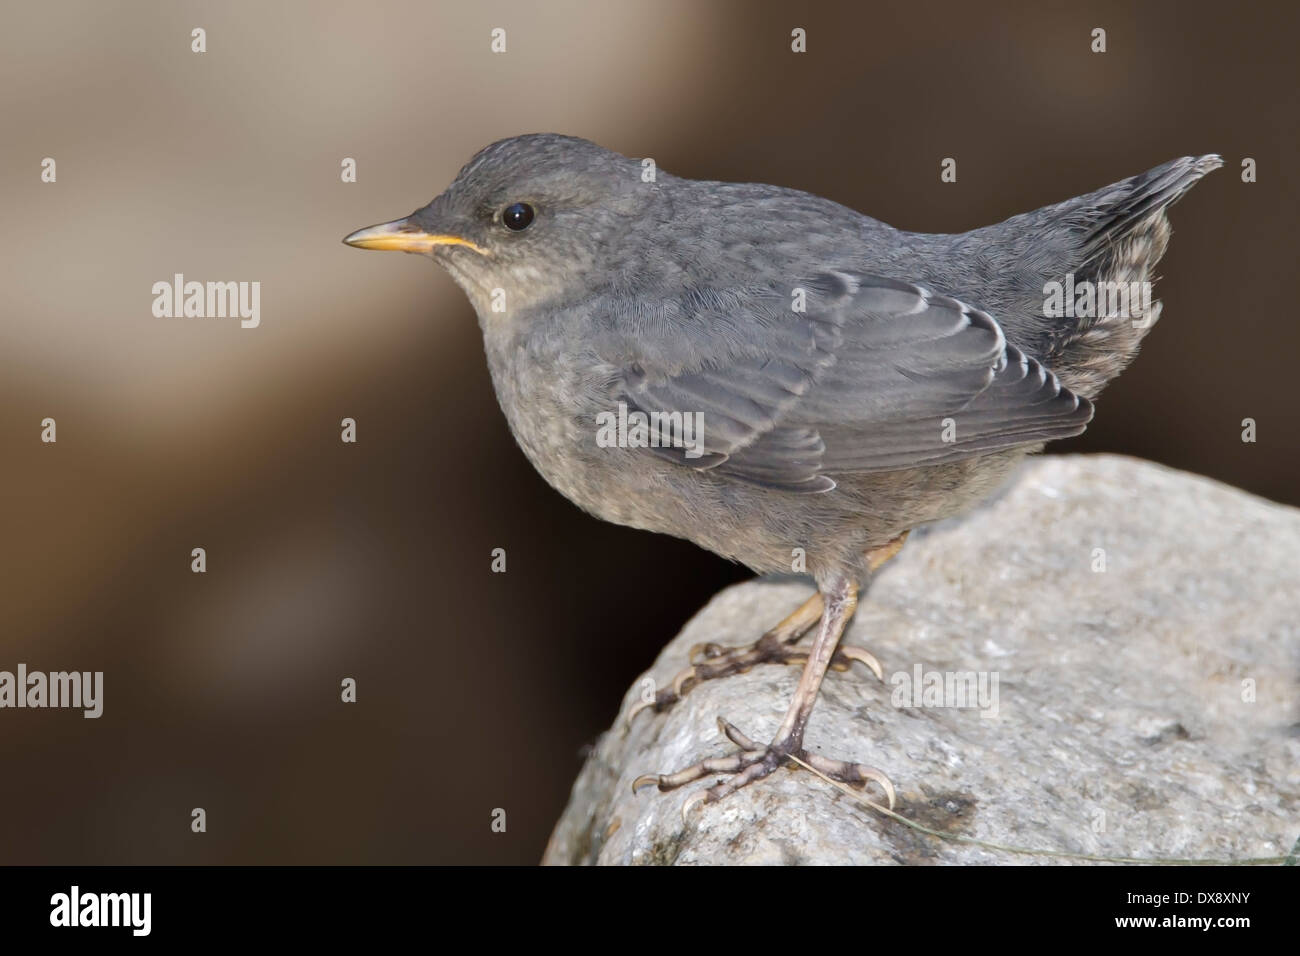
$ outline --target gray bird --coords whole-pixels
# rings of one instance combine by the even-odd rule
[[[679,536],[764,574],[807,569],[819,592],[749,648],[707,646],[652,706],[663,710],[694,684],[769,662],[805,664],[793,699],[775,738],[765,747],[720,719],[737,752],[669,774],[641,777],[665,792],[705,776],[722,777],[701,798],[711,803],[797,759],[856,787],[875,780],[894,801],[894,789],[882,771],[805,751],[804,732],[826,670],[860,660],[880,676],[880,664],[866,651],[837,647],[862,589],[916,526],[958,514],[991,493],[1025,455],[1085,429],[1100,389],[1130,362],[1160,309],[1148,286],[1170,236],[1166,208],[1222,161],[1217,155],[1180,158],[1101,190],[960,235],[903,232],[826,199],[777,186],[684,180],[578,138],[538,133],[500,141],[478,152],[443,194],[406,218],[361,230],[343,240],[354,247],[424,253],[448,270],[476,309],[497,398],[521,449],[550,484],[583,509],[607,521]],[[795,646],[814,627],[812,647]]]

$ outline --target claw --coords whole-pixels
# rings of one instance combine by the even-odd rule
[[[876,657],[864,649],[851,646],[841,646],[838,652],[850,661],[857,661],[868,667],[880,681],[884,682],[883,669]]]
[[[633,706],[629,712],[626,719],[626,725],[629,729],[634,719],[641,711],[654,707],[655,701],[646,701],[643,699]]]
[[[896,793],[893,784],[883,772],[870,768],[858,768],[861,775],[866,779],[874,780],[885,792],[888,798],[889,806],[889,810],[894,810],[896,805]]]
[[[634,794],[644,786],[654,785],[658,786],[662,777],[658,774],[645,774],[636,778],[632,784],[632,790]]]
[[[696,807],[703,803],[709,802],[709,790],[704,790],[691,795],[683,804],[682,809],[682,818],[684,823],[689,823],[689,813]]]
[[[800,759],[819,773],[852,786],[864,786],[869,781],[874,781],[885,791],[891,811],[896,805],[896,794],[893,784],[883,772],[871,767],[832,759],[816,754],[805,753]]]

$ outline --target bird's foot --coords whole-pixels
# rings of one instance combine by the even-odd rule
[[[654,783],[661,792],[671,791],[701,778],[717,774],[729,775],[729,779],[722,780],[688,799],[683,806],[683,816],[700,803],[715,803],[734,792],[773,773],[781,764],[790,763],[797,767],[792,756],[827,777],[856,788],[863,788],[868,781],[874,781],[884,790],[891,810],[896,804],[896,793],[891,781],[882,771],[868,766],[831,759],[804,750],[797,739],[778,740],[766,746],[759,745],[723,718],[718,719],[719,728],[739,748],[739,752],[723,757],[709,758],[675,773],[642,775],[633,782],[633,791]]]
[[[656,714],[667,710],[698,683],[744,673],[759,664],[805,665],[808,659],[809,649],[795,644],[816,621],[821,609],[820,595],[815,595],[806,605],[750,646],[728,648],[712,643],[694,645],[690,652],[691,665],[677,674],[670,685],[657,691],[653,698],[640,701],[629,712],[627,719],[629,725],[641,711],[653,708]],[[879,662],[870,652],[858,647],[840,646],[831,659],[831,669],[846,672],[854,661],[862,663],[883,681],[883,670]],[[809,616],[812,607],[811,622],[804,626]]]

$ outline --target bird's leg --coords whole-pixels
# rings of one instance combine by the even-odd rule
[[[633,784],[633,790],[654,782],[660,791],[668,791],[703,777],[715,774],[731,774],[730,778],[718,782],[704,792],[703,801],[712,803],[755,781],[766,777],[793,755],[833,779],[855,786],[863,786],[869,780],[874,780],[887,792],[891,808],[894,803],[894,790],[888,778],[880,771],[870,767],[826,758],[806,752],[803,747],[804,734],[822,682],[835,654],[838,643],[857,603],[857,585],[841,577],[823,592],[824,606],[819,628],[789,709],[773,741],[763,748],[721,718],[719,724],[725,735],[741,749],[729,757],[708,759],[676,773],[640,776]]]
[[[906,541],[910,531],[905,531],[884,545],[864,552],[869,571],[873,574],[882,566],[900,552]]]
[[[670,685],[657,691],[653,701],[641,701],[629,711],[628,724],[643,710],[653,708],[657,713],[668,709],[697,683],[742,673],[761,663],[802,664],[807,660],[807,651],[792,646],[817,623],[822,613],[822,595],[818,591],[795,611],[751,645],[733,648],[724,648],[716,644],[695,645],[689,656],[694,660],[699,653],[703,658],[677,674]],[[844,670],[850,664],[846,655],[842,660]]]
[[[745,672],[756,665],[768,663],[806,665],[809,650],[794,645],[817,624],[823,612],[823,596],[818,591],[795,611],[751,645],[729,648],[713,643],[695,645],[690,651],[691,665],[677,674],[669,686],[657,691],[653,701],[640,701],[629,712],[627,719],[629,724],[641,711],[652,708],[657,712],[664,712],[697,683]],[[883,681],[883,669],[875,656],[861,647],[836,648],[830,667],[838,671],[846,671],[856,659]],[[865,556],[869,571],[873,572],[900,551],[908,534],[904,533],[883,546],[866,552]]]
[[[629,712],[627,719],[629,724],[641,711],[652,708],[659,713],[669,708],[697,683],[744,673],[756,665],[772,663],[806,665],[809,649],[795,646],[801,637],[815,626],[823,614],[823,598],[819,591],[752,645],[727,649],[715,644],[695,645],[690,656],[702,655],[701,659],[677,674],[670,685],[657,691],[653,700],[639,701]],[[854,660],[860,661],[873,671],[879,679],[883,679],[883,671],[873,655],[861,648],[845,648],[834,653],[831,666],[840,671],[846,671]]]
[[[823,609],[822,594],[818,591],[755,643],[742,648],[727,648],[712,642],[693,646],[688,655],[693,662],[700,655],[706,660],[713,660],[757,649],[762,645],[774,647],[793,644],[806,634],[820,619]]]

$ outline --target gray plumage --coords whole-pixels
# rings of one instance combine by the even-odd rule
[[[427,232],[468,238],[487,255],[461,245],[436,245],[430,252],[466,290],[479,315],[495,390],[519,445],[547,480],[578,505],[607,520],[684,537],[761,572],[789,571],[794,548],[802,548],[819,583],[834,573],[865,578],[862,554],[917,525],[954,514],[990,492],[1025,453],[1084,430],[1101,387],[1127,365],[1160,310],[1156,302],[1145,321],[1045,317],[1044,287],[1073,273],[1077,282],[1148,282],[1169,238],[1165,209],[1221,161],[1215,156],[1178,159],[1121,183],[958,236],[903,232],[817,196],[775,186],[691,181],[659,171],[654,182],[643,182],[642,164],[582,140],[547,134],[506,139],[479,152],[445,193],[407,220]],[[690,459],[678,448],[606,448],[597,446],[597,417],[622,402],[632,411],[704,413],[704,455]],[[533,205],[536,221],[517,234],[501,225],[502,209],[517,201]],[[505,311],[493,311],[493,289],[505,290]],[[805,291],[804,312],[791,308],[798,289]]]
[[[764,573],[798,570],[797,555],[817,581],[818,593],[749,648],[710,648],[643,706],[666,709],[693,683],[741,672],[759,663],[801,663],[804,671],[779,729],[765,748],[720,719],[735,752],[633,782],[668,791],[708,776],[728,775],[698,796],[713,803],[793,762],[853,786],[880,785],[893,806],[896,790],[884,772],[804,748],[805,730],[828,667],[859,661],[883,677],[882,665],[867,651],[838,645],[871,572],[898,551],[910,528],[958,513],[993,490],[1020,459],[1049,440],[1083,432],[1100,389],[1131,360],[1160,308],[1148,295],[1124,302],[1113,283],[1148,283],[1170,236],[1165,209],[1221,160],[1216,156],[1179,159],[1105,189],[962,235],[925,235],[900,231],[816,196],[777,187],[682,180],[661,171],[647,183],[642,164],[576,138],[534,134],[503,141],[480,152],[442,195],[407,219],[358,231],[344,240],[356,246],[428,253],[448,269],[476,306],[497,397],[521,448],[550,484],[593,514],[626,525],[677,535]],[[644,425],[614,436],[608,419]],[[816,635],[807,650],[796,644],[816,624]],[[684,433],[685,421],[702,423],[702,432]]]

